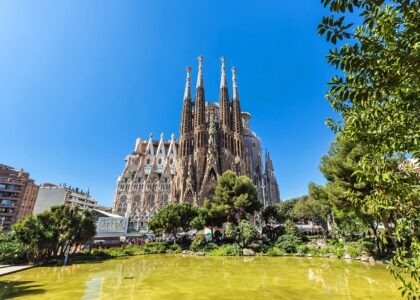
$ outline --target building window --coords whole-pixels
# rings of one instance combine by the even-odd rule
[[[140,203],[140,196],[138,195],[134,197],[133,202],[136,206],[137,205]]]
[[[4,200],[0,200],[0,204],[5,205],[14,206],[14,202],[12,200],[2,199]]]
[[[147,206],[149,207],[153,207],[154,203],[154,195],[149,195],[148,197]]]
[[[122,196],[121,195],[120,200],[117,207],[117,211],[118,213],[122,213],[126,212],[127,208],[127,198],[126,196]]]

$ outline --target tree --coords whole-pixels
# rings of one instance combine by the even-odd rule
[[[212,200],[218,207],[217,210],[224,213],[226,216],[226,221],[232,222],[238,224],[240,220],[247,218],[249,214],[253,214],[261,209],[262,205],[258,198],[258,192],[257,188],[247,176],[238,176],[232,171],[225,171],[219,179],[215,194]]]
[[[285,235],[295,236],[297,237],[301,237],[301,233],[299,229],[294,223],[293,221],[289,220],[288,220],[283,224],[285,231]]]
[[[152,220],[148,223],[149,228],[155,232],[163,231],[166,233],[172,233],[174,237],[174,243],[178,242],[177,241],[177,234],[180,229],[187,230],[191,227],[191,222],[196,218],[198,214],[198,210],[189,203],[183,203],[179,204],[171,204],[166,206],[155,215]]]
[[[239,232],[238,236],[238,240],[239,244],[243,247],[245,247],[249,246],[252,242],[256,240],[258,233],[254,225],[250,224],[247,220],[241,220],[238,227],[238,232]]]
[[[388,222],[389,216],[385,210],[380,210],[376,213],[366,205],[364,199],[371,193],[372,189],[371,185],[366,182],[359,182],[355,174],[358,164],[366,151],[363,145],[353,143],[346,140],[340,134],[331,144],[328,153],[321,158],[320,169],[327,180],[326,189],[330,203],[333,209],[335,220],[339,230],[344,234],[351,235],[356,232],[364,231],[366,226],[372,231],[377,249],[381,250],[378,232],[378,228],[379,222]],[[357,196],[359,205],[355,205],[352,199]]]
[[[283,234],[284,230],[283,226],[276,224],[279,223],[281,219],[282,220],[280,215],[278,211],[278,206],[266,206],[262,212],[262,217],[264,221],[264,227],[262,228],[262,232],[268,239],[272,241],[276,240],[279,235]]]
[[[277,221],[280,223],[284,223],[287,221],[285,220],[293,219],[291,213],[296,202],[306,198],[308,196],[302,196],[300,197],[294,198],[284,201],[280,202],[277,204],[275,206],[277,210],[277,217],[278,217]]]
[[[280,218],[277,208],[278,207],[272,206],[268,206],[264,208],[262,212],[262,217],[266,226],[274,224],[278,222]]]
[[[85,243],[92,238],[96,233],[96,221],[93,215],[87,210],[80,211],[79,207],[75,207],[64,205],[59,206],[54,206],[49,210],[43,212],[37,215],[30,215],[25,218],[14,225],[13,229],[18,240],[27,245],[32,249],[33,256],[33,260],[37,262],[47,258],[58,256],[62,256],[72,247]]]
[[[313,218],[314,222],[318,224],[322,229],[325,241],[327,239],[329,232],[328,227],[328,223],[331,213],[331,208],[329,204],[328,194],[323,186],[314,184],[315,183],[310,183],[308,188],[309,190],[309,195],[308,204],[312,213]]]
[[[18,240],[27,245],[32,249],[33,257],[29,259],[37,262],[51,255],[51,249],[53,249],[57,246],[58,238],[58,231],[52,218],[50,211],[45,211],[35,216],[33,215],[29,215],[14,225],[13,230],[15,233]]]
[[[204,228],[206,226],[210,227],[211,232],[211,236],[213,240],[214,228],[222,227],[224,222],[227,218],[225,206],[212,202],[207,199],[205,199],[203,208],[199,208],[198,211],[197,217],[193,219],[191,224],[193,228],[200,229]]]
[[[305,223],[309,221],[313,221],[314,216],[313,211],[310,205],[312,201],[309,201],[309,196],[303,196],[296,200],[293,204],[293,206],[289,214],[289,221],[292,220],[298,222]]]
[[[372,189],[364,199],[366,206],[375,213],[383,211],[390,215],[390,223],[384,223],[387,232],[396,248],[395,254],[390,265],[390,270],[403,286],[402,294],[415,299],[420,293],[420,240],[420,191],[418,187],[419,175],[414,166],[401,168],[402,163],[395,156],[404,159],[411,156],[418,161],[420,154],[420,63],[420,33],[419,2],[407,0],[384,1],[362,0],[321,0],[325,7],[328,6],[333,15],[323,18],[318,30],[320,35],[326,35],[326,40],[336,45],[337,40],[348,39],[349,43],[331,50],[327,58],[330,64],[341,71],[342,76],[333,76],[327,98],[333,107],[341,116],[343,124],[329,119],[328,122],[334,131],[339,131],[344,139],[366,147],[366,151],[357,166],[356,174],[358,182],[370,185]],[[345,24],[345,15],[336,18],[339,14],[358,12],[362,25]],[[354,205],[360,205],[358,195],[350,195]],[[401,272],[409,274],[407,278]]]
[[[15,234],[12,230],[8,232],[0,232],[0,264],[16,264],[21,262],[25,262],[30,254],[31,248],[23,243],[17,239]]]
[[[96,220],[92,214],[86,208],[85,211],[84,209],[80,215],[79,213],[78,227],[77,227],[73,236],[73,241],[76,245],[77,246],[82,244],[86,244],[89,241],[95,236],[96,232]],[[75,247],[74,250],[75,252],[77,247]]]

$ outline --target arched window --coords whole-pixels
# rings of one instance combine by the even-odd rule
[[[123,195],[122,197],[121,195],[117,208],[117,213],[125,213],[127,209],[127,197]]]
[[[148,196],[147,199],[147,207],[153,207],[154,205],[154,194],[153,196],[152,194]]]
[[[133,200],[133,204],[135,205],[139,205],[140,203],[140,196],[138,195],[136,195]]]

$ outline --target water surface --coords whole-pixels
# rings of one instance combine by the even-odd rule
[[[34,299],[38,300],[53,299],[66,300],[85,299],[175,299],[179,300],[188,299],[345,299],[399,299],[398,284],[383,265],[317,258],[279,257],[187,257],[167,255],[151,255],[112,260],[97,263],[75,264],[64,267],[39,267],[6,276],[0,278],[0,299]]]

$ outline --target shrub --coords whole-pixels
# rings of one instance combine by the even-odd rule
[[[309,252],[310,250],[308,246],[306,245],[299,245],[297,248],[297,253],[301,254],[305,254]]]
[[[277,227],[270,225],[266,225],[265,227],[264,225],[262,232],[270,241],[274,241],[280,236],[284,234],[285,234],[285,230],[283,226],[277,226]]]
[[[333,238],[329,240],[328,240],[327,244],[330,245],[337,245],[341,244],[338,239],[334,238]]]
[[[230,223],[228,223],[225,228],[224,235],[225,239],[229,241],[235,241],[237,237],[238,233],[238,229],[237,228],[234,224]]]
[[[167,248],[169,248],[169,243],[163,242],[151,242],[138,246],[137,246],[133,249],[135,249],[135,254],[158,254],[165,253]]]
[[[309,253],[313,255],[314,256],[318,256],[320,253],[320,249],[316,248],[314,248],[310,247],[309,249]]]
[[[205,248],[206,251],[211,251],[217,249],[217,245],[214,243],[208,243]]]
[[[182,249],[180,245],[178,244],[172,244],[168,247],[168,251],[166,252],[173,253],[181,253],[182,251]]]
[[[330,250],[326,247],[324,248],[319,249],[319,254],[324,255],[326,255],[329,251]]]
[[[239,231],[238,240],[240,244],[242,247],[246,247],[256,240],[258,233],[254,225],[250,224],[247,220],[242,220],[239,225]]]
[[[348,245],[347,250],[351,258],[356,258],[360,256],[360,251],[358,249],[351,246],[349,246]]]
[[[91,254],[94,256],[104,257],[109,256],[105,253],[105,249],[99,248],[94,248],[91,250]]]
[[[150,253],[154,254],[158,254],[165,253],[166,251],[165,243],[157,243],[152,245],[144,244],[150,249]]]
[[[209,252],[209,255],[214,256],[239,256],[240,254],[240,248],[236,245],[228,244],[224,244],[226,245],[223,245],[217,249],[213,250],[214,251]]]
[[[283,256],[285,253],[286,252],[282,249],[274,246],[274,247],[269,248],[267,252],[265,253],[269,256]]]
[[[200,251],[198,250],[203,250],[207,243],[205,238],[203,234],[200,234],[196,236],[191,244],[190,249],[195,252]]]
[[[295,253],[296,251],[297,246],[299,246],[302,242],[300,238],[294,235],[287,235],[287,234],[279,237],[276,243],[276,247],[278,247],[282,249],[287,253]]]
[[[367,240],[359,242],[361,243],[359,247],[361,251],[365,251],[369,253],[372,253],[375,247],[374,243],[370,241],[365,241]]]
[[[299,229],[291,220],[287,220],[284,224],[285,232],[286,235],[290,235],[298,237],[301,237],[301,233]]]
[[[340,258],[341,257],[343,257],[345,252],[343,248],[339,243],[338,245],[334,246],[330,246],[329,250],[331,254],[332,254]]]

